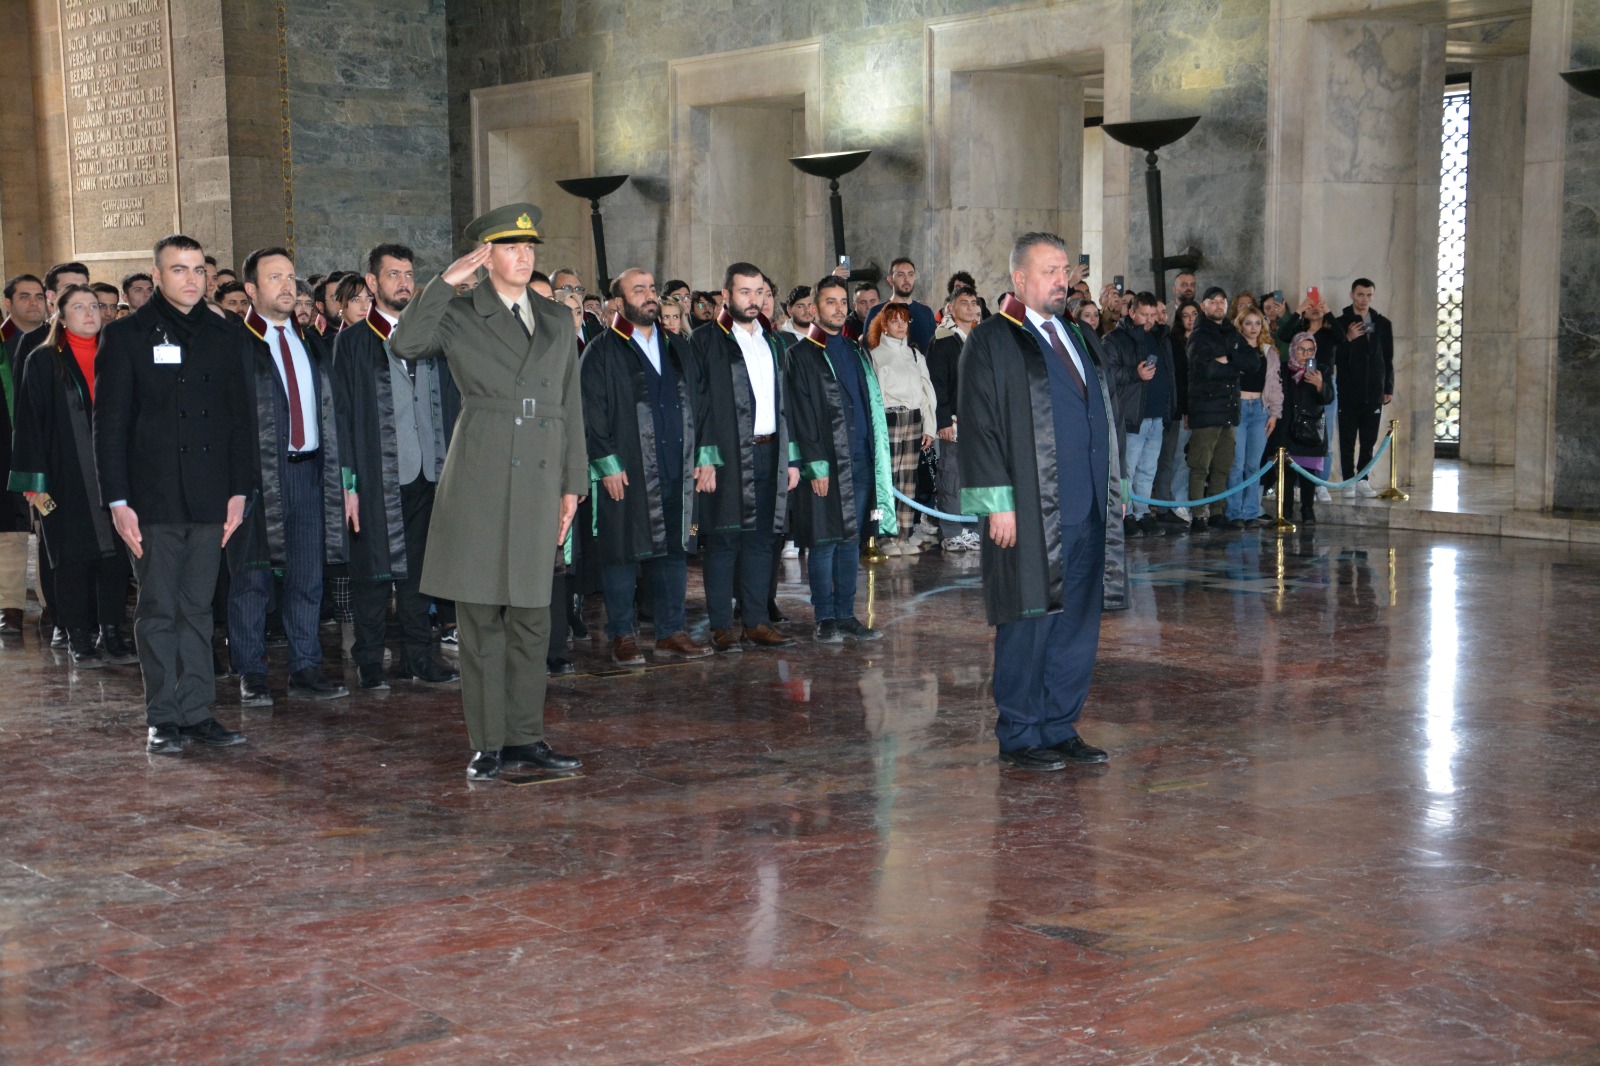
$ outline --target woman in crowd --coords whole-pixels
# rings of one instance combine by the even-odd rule
[[[361,323],[365,320],[373,304],[373,298],[365,283],[364,278],[359,274],[352,273],[346,276],[337,284],[337,298],[341,308],[340,312],[342,323],[340,328]]]
[[[662,300],[660,304],[659,323],[662,329],[670,334],[684,335],[682,309],[676,300]]]
[[[1325,420],[1324,435],[1326,439],[1324,471],[1332,471],[1333,431],[1337,424],[1337,384],[1333,375],[1337,337],[1333,327],[1334,317],[1321,295],[1313,290],[1301,302],[1294,313],[1288,315],[1279,331],[1279,340],[1285,343],[1301,331],[1312,335],[1317,345],[1316,366],[1324,371],[1329,383],[1331,394],[1324,411]],[[1332,497],[1326,488],[1319,486],[1315,489],[1317,502],[1328,502]]]
[[[1278,370],[1280,361],[1262,312],[1251,307],[1234,322],[1247,344],[1261,352],[1264,360],[1259,371],[1241,376],[1240,387],[1241,405],[1233,460],[1227,484],[1231,491],[1259,472],[1266,445],[1282,414],[1282,389]],[[1228,499],[1225,514],[1228,524],[1236,528],[1263,519],[1260,482],[1256,481]]]
[[[910,315],[907,304],[889,303],[874,317],[867,330],[866,342],[881,389],[886,416],[893,486],[908,498],[915,496],[918,462],[923,451],[932,445],[932,431],[936,424],[936,399],[925,359],[909,341]],[[879,545],[885,555],[914,554],[939,541],[936,528],[914,525],[918,514],[906,503],[896,500],[901,539]]]
[[[1234,296],[1229,308],[1229,319],[1236,323],[1247,310],[1259,310],[1259,304],[1254,294],[1248,290],[1242,290]]]
[[[1292,336],[1288,358],[1279,364],[1275,372],[1280,378],[1283,401],[1283,415],[1273,439],[1274,446],[1283,446],[1296,464],[1325,478],[1328,467],[1326,456],[1328,444],[1323,415],[1324,406],[1332,401],[1333,391],[1331,377],[1326,376],[1317,340],[1311,333],[1302,331]],[[1315,526],[1315,487],[1309,479],[1292,470],[1286,473],[1284,515],[1291,514],[1297,488],[1300,496],[1300,520],[1303,527]]]
[[[95,472],[92,438],[95,368],[102,314],[95,292],[86,285],[69,285],[57,296],[57,319],[44,343],[25,361],[15,400],[15,439],[9,489],[22,492],[41,515],[42,546],[54,570],[54,587],[46,591],[58,624],[67,631],[72,663],[81,667],[130,664],[138,661],[122,630],[132,565],[100,497]]]
[[[1068,301],[1067,310],[1068,316],[1077,322],[1099,333],[1102,319],[1100,308],[1093,300],[1079,297],[1074,297]]]

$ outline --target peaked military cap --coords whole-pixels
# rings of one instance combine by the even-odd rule
[[[513,203],[494,209],[475,219],[464,228],[464,237],[473,243],[516,242],[543,243],[537,228],[542,216],[542,211],[538,206],[526,203]]]

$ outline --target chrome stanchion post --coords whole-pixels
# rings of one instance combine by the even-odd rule
[[[1274,523],[1274,531],[1279,535],[1296,532],[1297,527],[1285,517],[1286,474],[1288,462],[1286,448],[1280,446],[1277,456],[1276,485],[1276,519]]]
[[[1399,424],[1398,418],[1390,422],[1390,466],[1389,485],[1387,489],[1377,494],[1377,498],[1393,501],[1405,501],[1409,499],[1409,495],[1399,489],[1397,480],[1398,460],[1398,450],[1397,435]]]

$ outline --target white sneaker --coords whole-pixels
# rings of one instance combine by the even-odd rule
[[[961,534],[959,538],[966,546],[966,550],[973,551],[977,551],[981,549],[981,540],[978,534],[975,530],[968,530]]]
[[[798,547],[794,542],[791,541],[786,543],[781,552],[781,558],[786,559],[798,559],[800,553]]]
[[[1315,501],[1319,503],[1326,503],[1331,502],[1331,493],[1327,487],[1318,485],[1315,491]]]
[[[1341,489],[1341,495],[1343,499],[1352,500],[1356,498],[1357,494],[1357,490],[1354,484]]]
[[[1173,509],[1173,513],[1184,522],[1188,523],[1192,521],[1192,515],[1189,508],[1181,506]]]
[[[880,553],[886,556],[892,557],[896,557],[906,554],[899,541],[891,539],[877,546]]]
[[[1378,494],[1376,490],[1373,489],[1368,480],[1364,479],[1355,486],[1357,494],[1361,497],[1366,498],[1376,498]]]
[[[963,552],[969,550],[963,535],[951,538],[947,538],[942,541],[941,547],[945,552],[950,553]]]

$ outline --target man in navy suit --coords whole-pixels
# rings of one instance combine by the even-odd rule
[[[1048,771],[1106,761],[1107,753],[1086,743],[1076,731],[1096,658],[1104,593],[1107,524],[1121,508],[1118,462],[1108,434],[1114,409],[1105,383],[1104,360],[1095,333],[1062,316],[1074,278],[1064,241],[1050,233],[1030,233],[1018,238],[1009,262],[1015,293],[1002,300],[999,314],[974,327],[960,358],[958,410],[963,511],[983,517],[982,567],[989,622],[996,627],[994,692],[999,714],[996,730],[1002,762],[1025,770]]]

